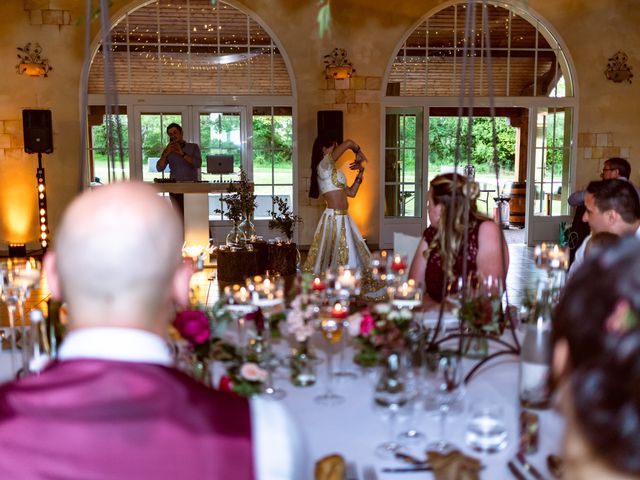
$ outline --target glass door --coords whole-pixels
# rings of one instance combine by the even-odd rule
[[[182,126],[184,140],[192,143],[198,134],[192,130],[187,113],[187,107],[168,107],[154,106],[152,107],[135,107],[134,124],[134,132],[137,148],[134,154],[136,165],[132,165],[132,177],[137,177],[141,174],[142,181],[152,181],[156,178],[169,178],[170,171],[168,165],[162,173],[157,171],[156,164],[169,141],[166,131],[169,124],[176,123]]]
[[[387,108],[385,118],[384,157],[384,178],[383,189],[384,207],[380,243],[381,248],[389,248],[393,243],[393,236],[395,232],[418,236],[422,233],[425,223],[424,194],[425,190],[422,146],[423,142],[423,108]]]
[[[527,244],[533,245],[542,241],[558,241],[561,222],[570,220],[569,206],[567,201],[570,187],[570,176],[573,111],[572,107],[540,107],[532,109],[530,116],[530,137],[536,140],[529,145],[529,159],[527,182]]]

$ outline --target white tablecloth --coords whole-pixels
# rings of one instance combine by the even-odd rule
[[[389,425],[374,411],[372,396],[375,379],[371,372],[366,373],[348,361],[348,366],[360,374],[356,380],[346,379],[334,382],[334,390],[346,398],[342,405],[331,407],[320,406],[314,402],[314,397],[325,391],[327,363],[317,365],[318,382],[312,387],[294,387],[290,382],[288,369],[282,368],[277,370],[275,377],[276,386],[285,390],[287,395],[282,401],[302,426],[307,437],[311,456],[314,461],[328,454],[339,453],[349,462],[355,463],[359,479],[366,480],[409,480],[413,478],[429,479],[434,477],[430,472],[393,474],[380,472],[382,467],[400,467],[408,465],[392,460],[386,461],[375,457],[374,450],[377,445],[389,439]],[[466,387],[465,410],[461,414],[449,416],[447,423],[447,439],[466,453],[480,458],[485,466],[480,478],[489,480],[513,478],[507,467],[507,462],[516,452],[518,445],[518,430],[519,414],[517,386],[518,380],[518,357],[504,356],[492,361],[474,376]],[[464,432],[469,416],[469,406],[479,401],[492,402],[503,407],[508,428],[508,447],[500,453],[482,455],[470,450],[464,443]],[[563,427],[563,419],[552,410],[538,411],[540,418],[539,452],[530,457],[530,461],[547,476],[551,477],[546,468],[546,456],[551,453],[559,453]],[[427,435],[427,441],[437,441],[439,437],[439,421],[437,412],[424,412],[414,426]],[[10,352],[3,350],[0,354],[0,383],[11,378]],[[276,341],[275,350],[283,354],[288,353],[289,345],[287,340]],[[317,356],[324,356],[324,341],[315,341]],[[222,365],[214,365],[215,378],[224,373]],[[398,423],[397,431],[401,431],[412,425],[404,423]],[[470,360],[464,360],[465,373],[474,363]],[[353,352],[348,349],[346,358],[350,360]],[[21,366],[21,357],[16,359],[16,366]],[[425,450],[422,444],[418,451]],[[335,356],[334,366],[339,357]]]

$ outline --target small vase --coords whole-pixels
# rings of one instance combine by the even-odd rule
[[[262,364],[265,359],[266,352],[266,348],[263,337],[259,335],[250,340],[247,349],[246,353],[247,361],[252,362],[258,364]]]
[[[245,214],[244,219],[239,225],[239,229],[244,233],[246,241],[250,241],[256,238],[256,230],[255,226],[252,221],[252,214]]]
[[[246,237],[244,233],[240,229],[237,222],[234,222],[232,230],[229,233],[226,238],[226,246],[243,247],[246,243]]]
[[[212,385],[212,378],[209,361],[196,358],[192,359],[191,372],[192,377],[210,388]]]
[[[473,335],[465,338],[463,345],[463,355],[468,358],[475,359],[481,359],[485,358],[488,354],[489,347],[487,338],[483,336],[477,336]]]
[[[314,358],[310,353],[307,341],[304,341],[299,344],[297,348],[293,350],[290,360],[291,381],[294,386],[304,387],[314,385],[316,381],[316,362]]]

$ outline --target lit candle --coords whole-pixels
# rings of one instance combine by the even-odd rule
[[[312,284],[312,288],[314,291],[321,292],[325,289],[325,285],[321,278],[316,276],[313,280]]]
[[[332,318],[339,319],[345,319],[348,315],[348,309],[339,302],[336,302],[331,312],[331,314]]]
[[[338,276],[338,282],[341,288],[349,289],[350,290],[356,288],[356,279],[353,273],[350,270],[346,269]]]
[[[406,262],[402,256],[398,255],[394,255],[391,266],[391,268],[394,272],[398,272],[406,269],[407,265]]]

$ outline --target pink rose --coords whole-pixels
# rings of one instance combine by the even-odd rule
[[[210,327],[208,318],[204,312],[197,310],[186,310],[177,314],[173,324],[183,338],[195,345],[199,345],[207,341],[210,335]]]
[[[267,372],[254,363],[250,362],[243,364],[240,370],[240,375],[244,378],[249,381],[258,382],[262,382],[266,381],[267,377]]]
[[[374,328],[375,324],[374,320],[371,314],[367,311],[363,313],[362,318],[360,324],[360,334],[366,336],[370,334]]]

